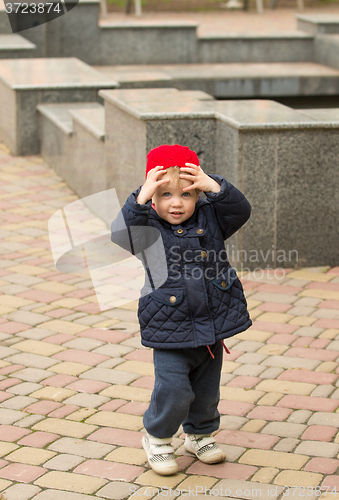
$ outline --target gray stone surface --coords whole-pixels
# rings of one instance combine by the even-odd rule
[[[305,62],[313,61],[313,36],[301,33],[277,35],[241,34],[237,34],[225,36],[206,36],[198,38],[198,61],[201,63],[232,63],[234,62],[249,63]]]
[[[322,33],[323,34],[328,34],[339,33],[339,15],[333,13],[329,14],[318,14],[299,14],[296,16],[297,20],[297,24],[298,30],[303,31],[309,33],[313,35]]]
[[[334,68],[339,69],[339,34],[331,35],[324,35],[319,35],[315,37],[315,61],[320,62]]]
[[[65,454],[69,453],[70,450],[72,450],[72,454],[78,456],[91,459],[97,459],[101,458],[105,456],[112,451],[115,447],[111,445],[85,440],[63,437],[48,446],[48,449],[54,451]]]
[[[41,103],[97,101],[97,90],[104,88],[115,88],[117,84],[76,58],[52,58],[48,59],[37,58],[33,59],[0,60],[0,105],[6,114],[1,113],[0,122],[0,136],[14,154],[32,154],[40,152],[40,145],[36,112],[36,106]]]
[[[197,48],[196,33],[197,24],[193,23],[139,23],[131,24],[105,23],[101,22],[100,26],[101,30],[100,37],[99,53],[101,54],[101,64],[145,64],[190,63],[196,61],[196,52]]]
[[[32,57],[36,57],[36,46],[30,42],[20,35],[16,34],[3,34],[3,31],[1,29],[1,19],[0,22],[0,59],[10,59]]]

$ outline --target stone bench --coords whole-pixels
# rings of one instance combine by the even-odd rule
[[[244,64],[231,63],[229,64],[206,64],[172,65],[95,66],[95,68],[109,77],[118,81],[123,88],[158,87],[174,87],[181,90],[199,89],[218,98],[271,98],[287,96],[339,95],[339,71],[319,64],[311,63],[280,63],[254,64],[250,63]]]
[[[0,136],[13,154],[20,155],[36,154],[40,152],[40,146],[36,108],[38,104],[45,103],[68,102],[94,102],[99,100],[98,91],[105,88],[115,88],[118,84],[108,77],[100,73],[76,58],[46,58],[29,59],[0,60],[0,108],[2,112],[0,116]]]
[[[207,172],[221,174],[244,191],[252,206],[252,217],[246,226],[228,241],[229,252],[232,260],[252,269],[259,267],[292,267],[296,265],[309,266],[336,262],[339,243],[337,228],[339,221],[337,197],[337,188],[339,181],[339,118],[330,115],[324,116],[294,110],[273,101],[259,100],[218,101],[194,99],[193,92],[188,99],[179,98],[181,93],[169,95],[169,89],[117,90],[99,91],[105,101],[106,121],[107,188],[116,188],[122,204],[132,189],[144,182],[145,156],[150,149],[164,143],[180,143],[188,146],[198,153],[201,165]]]
[[[8,59],[32,57],[34,54],[36,47],[33,43],[30,42],[23,37],[17,34],[0,34],[0,59]]]

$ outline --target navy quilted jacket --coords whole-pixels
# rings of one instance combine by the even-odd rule
[[[137,254],[136,247],[147,247],[145,226],[152,227],[161,233],[166,255],[166,259],[162,266],[167,272],[161,274],[160,265],[158,271],[161,287],[155,289],[151,279],[147,279],[139,300],[138,314],[143,345],[158,349],[169,348],[189,348],[207,345],[213,345],[216,341],[230,337],[247,329],[251,324],[241,283],[227,258],[224,241],[237,231],[249,219],[251,208],[247,200],[239,190],[219,175],[209,175],[222,186],[219,193],[206,192],[206,199],[199,197],[194,214],[181,224],[173,225],[159,217],[157,213],[151,206],[151,200],[142,206],[136,202],[141,186],[130,195],[117,218],[112,224],[112,241],[126,248],[130,245],[118,238],[119,218],[123,217],[129,232],[131,253]],[[134,231],[132,243],[130,230]]]

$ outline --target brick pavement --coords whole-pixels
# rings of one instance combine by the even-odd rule
[[[141,346],[136,316],[136,302],[101,313],[95,305],[95,293],[87,276],[60,273],[55,268],[50,250],[47,223],[54,211],[78,198],[38,156],[27,158],[9,156],[3,144],[0,148],[0,208],[1,212],[0,279],[0,491],[5,500],[78,500],[103,499],[122,500],[136,493],[134,498],[159,498],[157,488],[172,488],[166,495],[185,497],[187,489],[197,499],[205,498],[205,487],[216,498],[226,497],[271,499],[306,496],[313,499],[330,491],[325,498],[336,498],[334,489],[339,489],[338,469],[339,463],[339,268],[291,269],[279,274],[244,275],[242,279],[254,323],[252,329],[227,341],[231,352],[223,365],[220,406],[221,426],[216,437],[228,455],[227,462],[213,466],[202,464],[184,451],[182,431],[177,432],[174,441],[181,472],[171,477],[159,477],[148,468],[141,445],[142,417],[150,398],[153,382],[152,352]],[[290,495],[283,496],[291,486]]]

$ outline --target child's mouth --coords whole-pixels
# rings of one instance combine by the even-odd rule
[[[171,212],[170,215],[172,215],[174,217],[178,217],[182,216],[182,212],[175,211],[177,212]]]

